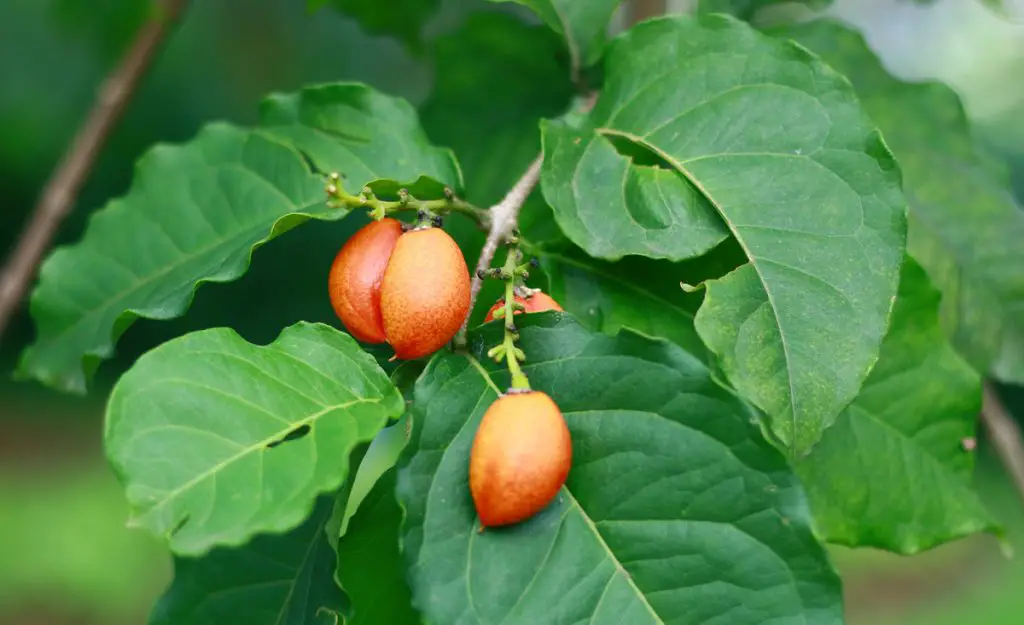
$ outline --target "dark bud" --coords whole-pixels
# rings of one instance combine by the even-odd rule
[[[426,219],[427,218],[427,214],[424,210],[419,210],[417,213],[417,219],[422,221]]]
[[[439,228],[443,226],[443,218],[440,216],[434,216],[431,221],[433,226],[437,227]]]
[[[506,329],[510,332],[514,334],[518,334],[518,328],[513,324],[508,324],[507,326],[506,324]]]
[[[481,279],[487,279],[489,276],[489,270],[485,269],[478,269],[477,272],[477,276]]]
[[[534,268],[538,268],[539,266],[539,259],[535,257],[530,259],[530,266]]]

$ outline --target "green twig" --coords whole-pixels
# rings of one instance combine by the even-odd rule
[[[511,376],[511,390],[530,390],[530,385],[528,379],[520,367],[520,362],[526,360],[525,352],[515,344],[519,341],[519,334],[514,322],[514,315],[517,310],[521,310],[525,308],[515,300],[517,289],[522,288],[525,279],[528,275],[529,264],[520,265],[522,257],[517,238],[514,234],[510,236],[508,253],[503,267],[497,271],[491,270],[484,272],[487,276],[499,279],[505,282],[504,306],[496,312],[495,317],[504,319],[504,333],[502,343],[488,351],[488,356],[499,362],[505,360]]]
[[[325,190],[328,196],[329,206],[351,209],[368,208],[370,216],[376,220],[401,212],[412,211],[423,214],[428,218],[436,216],[442,217],[454,212],[464,214],[476,222],[479,227],[486,230],[490,224],[487,212],[457,197],[450,188],[445,188],[445,197],[440,199],[422,200],[415,198],[405,189],[399,189],[399,200],[383,200],[377,197],[369,187],[364,187],[359,194],[354,195],[346,191],[341,183],[341,176],[336,172],[330,175]]]

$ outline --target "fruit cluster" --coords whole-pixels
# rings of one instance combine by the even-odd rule
[[[397,358],[406,360],[419,358],[436,352],[453,338],[470,310],[470,278],[463,254],[452,238],[441,228],[430,225],[407,229],[401,221],[385,217],[364,227],[348,240],[336,256],[329,274],[329,290],[332,306],[345,327],[355,338],[370,344],[389,343]]]
[[[356,338],[370,344],[389,343],[398,359],[416,359],[432,354],[448,343],[459,330],[471,307],[471,284],[464,256],[452,238],[440,228],[439,219],[423,213],[413,227],[387,216],[375,220],[351,237],[336,256],[329,273],[329,293],[332,306],[346,329]],[[515,345],[519,334],[511,318],[518,314],[563,309],[553,298],[525,285],[529,265],[519,265],[522,256],[513,238],[504,267],[480,273],[506,282],[506,295],[489,310],[484,321],[504,319],[505,340],[488,354],[497,361],[505,360],[512,375],[512,388],[493,402],[484,415],[474,439],[469,464],[470,490],[482,528],[512,524],[528,519],[550,504],[566,481],[571,465],[572,447],[569,429],[556,403],[547,394],[531,389],[518,364],[526,355]]]

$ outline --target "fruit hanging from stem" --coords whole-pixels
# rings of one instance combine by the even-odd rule
[[[398,240],[387,264],[380,290],[380,304],[384,333],[397,358],[405,360],[419,358],[433,353],[449,342],[459,329],[470,308],[470,277],[463,254],[453,239],[439,227],[420,227],[405,233]]]
[[[543,392],[529,390],[509,393],[498,398],[487,410],[476,433],[470,456],[469,483],[474,504],[483,527],[508,525],[528,519],[542,510],[557,496],[569,473],[572,457],[571,436],[561,412],[553,400]]]
[[[514,312],[514,315],[525,313],[531,313],[542,312],[550,310],[563,311],[563,309],[558,302],[548,295],[538,290],[534,290],[526,297],[516,294],[513,300],[523,308],[521,310],[517,308]],[[492,321],[495,317],[495,313],[505,307],[505,300],[502,298],[489,310],[484,320],[485,323]]]
[[[355,233],[344,245],[334,259],[328,277],[329,296],[333,309],[349,333],[361,341],[372,344],[378,344],[386,341],[381,310],[381,286],[386,268],[402,232],[402,223],[390,217],[370,223]]]

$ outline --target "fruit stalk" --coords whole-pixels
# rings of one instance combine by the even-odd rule
[[[522,253],[518,246],[517,232],[508,237],[508,251],[504,265],[498,270],[490,269],[479,273],[481,277],[492,277],[505,281],[505,293],[503,306],[495,316],[503,319],[504,334],[502,343],[488,351],[488,356],[499,362],[504,359],[511,375],[511,390],[524,391],[530,390],[530,384],[519,363],[526,360],[525,354],[516,344],[520,336],[514,322],[514,315],[517,310],[524,310],[523,305],[517,302],[515,297],[517,288],[521,286],[528,274],[529,263],[521,265]]]
[[[376,220],[401,212],[414,211],[433,216],[444,216],[454,212],[463,214],[472,219],[481,229],[487,229],[489,222],[488,213],[457,197],[450,188],[445,187],[445,197],[440,199],[422,200],[415,198],[405,189],[399,189],[399,200],[383,200],[377,197],[369,187],[364,187],[357,196],[346,191],[341,183],[341,176],[338,172],[330,173],[325,190],[328,196],[328,201],[332,207],[353,209],[368,208],[370,216]]]

